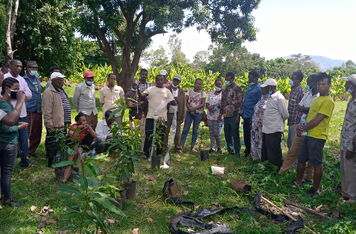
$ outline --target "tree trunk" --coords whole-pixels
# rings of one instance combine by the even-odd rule
[[[16,50],[13,50],[13,40],[16,27],[16,23],[18,12],[19,4],[19,0],[9,0],[8,2],[6,16],[6,22],[7,26],[6,35],[6,56],[5,60],[7,61],[13,59],[13,55]]]

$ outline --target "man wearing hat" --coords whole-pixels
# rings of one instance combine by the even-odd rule
[[[267,160],[271,163],[279,167],[282,165],[282,155],[281,142],[282,136],[284,129],[284,122],[289,116],[285,98],[277,89],[277,83],[275,79],[270,78],[265,81],[261,86],[261,88],[266,88],[269,95],[271,95],[267,101],[263,119],[263,124],[262,131],[263,135],[262,156],[261,161]]]
[[[47,133],[45,143],[46,154],[48,159],[48,165],[50,168],[52,164],[56,162],[55,157],[59,149],[58,147],[58,143],[55,136],[58,130],[65,132],[65,126],[69,126],[71,122],[71,110],[69,101],[68,97],[63,88],[65,76],[58,72],[53,72],[50,77],[51,83],[49,87],[44,91],[43,95],[42,104],[42,108],[44,123]]]
[[[98,112],[96,106],[95,86],[94,83],[94,73],[89,70],[84,72],[84,82],[80,84],[76,87],[74,96],[72,100],[74,106],[78,112],[81,112],[86,115],[86,118],[89,125],[94,129],[96,128],[97,122],[97,117]]]
[[[37,74],[38,72],[38,65],[36,61],[28,61],[26,68],[26,73],[23,78],[24,78],[28,85],[28,86],[32,93],[32,98],[26,101],[26,105],[28,120],[29,126],[28,124],[29,136],[29,155],[31,156],[35,155],[35,153],[41,141],[42,129],[42,119],[41,98],[42,88],[40,79]]]
[[[168,74],[166,70],[162,70],[159,72],[159,76],[160,75],[164,77],[164,81],[163,86],[164,87],[168,88],[171,84],[167,79]]]
[[[4,75],[5,79],[10,77],[14,78],[19,81],[20,88],[19,91],[25,92],[26,100],[30,100],[32,97],[32,93],[27,83],[23,77],[19,75],[21,73],[23,65],[21,61],[16,59],[12,59],[9,63],[9,72]],[[28,130],[26,127],[25,129],[19,130],[19,145],[21,150],[20,157],[21,158],[20,165],[23,168],[28,168],[33,166],[34,165],[30,164],[29,158],[28,145]],[[19,122],[28,122],[27,115],[26,105],[23,105],[22,108],[19,120]],[[15,108],[17,101],[17,100],[15,100],[11,101],[11,103]]]
[[[342,196],[350,202],[355,204],[356,200],[356,141],[356,74],[350,75],[352,76],[341,78],[346,82],[345,86],[346,90],[351,96],[348,104],[341,133],[341,174]]]
[[[171,133],[174,134],[174,142],[175,150],[179,152],[180,151],[182,151],[181,140],[181,125],[183,122],[185,114],[185,93],[183,89],[179,87],[179,85],[181,81],[181,76],[177,74],[175,74],[173,78],[173,82],[172,83],[168,88],[171,92],[176,102],[174,105],[169,105],[168,107],[167,120],[167,125],[165,137],[164,142],[164,150],[167,150],[168,146],[168,140],[170,133],[170,131],[172,131]],[[173,124],[174,120],[174,115],[176,118],[176,122],[177,123]]]

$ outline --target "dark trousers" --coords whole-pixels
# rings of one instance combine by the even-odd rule
[[[277,132],[275,133],[267,134],[263,133],[262,155],[261,161],[262,160],[263,161],[267,160],[272,164],[281,167],[282,163],[282,157],[281,140],[282,134],[281,132]]]
[[[146,119],[145,130],[145,135],[144,150],[143,148],[144,154],[147,157],[151,156],[150,155],[150,149],[152,145],[154,126],[154,119]],[[155,123],[157,124],[156,129],[156,133],[158,137],[157,138],[159,139],[155,139],[156,151],[157,155],[162,154],[162,148],[165,135],[166,127],[164,124]]]
[[[51,130],[47,128],[47,132],[46,136],[45,143],[46,156],[48,160],[48,167],[49,167],[53,166],[51,165],[58,162],[61,160],[60,153],[59,143],[57,139],[56,134],[58,134],[58,131]],[[63,133],[67,132],[65,131],[67,130],[63,129]]]
[[[27,113],[29,126],[28,125],[29,133],[29,155],[34,155],[41,141],[42,131],[42,113],[33,112],[29,112]]]
[[[26,167],[30,164],[29,159],[29,147],[28,143],[29,139],[29,133],[28,128],[24,128],[26,129],[19,130],[19,139],[20,157],[21,158],[20,165],[22,167]],[[19,118],[19,122],[28,122],[27,116],[22,118]]]
[[[251,125],[252,123],[251,118],[244,118],[243,121],[243,128],[244,138],[245,150],[244,152],[246,156],[250,154],[251,148]]]
[[[3,196],[4,200],[2,201],[6,200],[11,199],[11,179],[16,159],[17,155],[17,145],[15,144],[11,144],[3,142],[0,142],[0,165],[1,187],[1,196]]]
[[[225,117],[224,120],[224,130],[225,138],[227,146],[228,152],[231,154],[235,154],[236,156],[240,156],[240,141],[239,130],[239,126],[236,122],[236,120],[237,116],[233,116],[231,117]]]

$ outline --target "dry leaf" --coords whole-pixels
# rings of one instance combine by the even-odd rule
[[[3,209],[3,208],[0,204],[0,210]]]
[[[189,191],[184,191],[183,194],[185,196],[187,196],[189,193]]]
[[[131,232],[131,234],[139,234],[140,233],[140,229],[138,228],[133,228]]]
[[[323,206],[322,204],[320,205],[314,209],[316,210],[314,211],[320,212],[320,211]]]
[[[37,207],[32,205],[30,208],[30,211],[33,212],[37,209]]]
[[[149,217],[150,218],[146,218],[146,219],[148,223],[152,223],[153,221],[153,219]]]
[[[49,214],[49,206],[44,206],[38,214],[42,216],[45,216]]]
[[[202,206],[198,205],[195,205],[197,206],[194,206],[195,211],[196,210],[200,208]]]
[[[114,219],[109,219],[109,218],[105,220],[107,223],[111,224],[115,224],[116,222],[116,220]]]

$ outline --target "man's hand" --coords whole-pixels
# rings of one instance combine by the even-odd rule
[[[26,100],[25,99],[26,97],[24,92],[22,91],[18,91],[17,96],[17,100],[18,102],[22,102]]]
[[[356,153],[356,152],[354,152],[347,150],[346,153],[345,157],[347,158],[345,159],[349,159],[349,160],[354,158]]]
[[[24,122],[20,122],[18,126],[18,128],[22,130],[27,128],[28,127],[28,123]]]
[[[173,105],[177,105],[176,101],[174,100],[173,100],[168,104]]]

